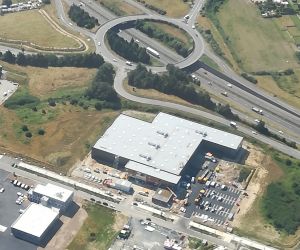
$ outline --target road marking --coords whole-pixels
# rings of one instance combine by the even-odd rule
[[[5,232],[7,228],[8,227],[6,227],[2,225],[0,225],[0,232]]]

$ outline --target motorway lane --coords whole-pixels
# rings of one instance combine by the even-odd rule
[[[265,121],[267,126],[277,128],[275,131],[281,130],[288,132],[290,139],[294,138],[299,141],[300,137],[300,119],[295,117],[288,120],[285,114],[279,115],[281,110],[277,110],[272,106],[268,103],[259,103],[252,98],[251,99],[252,95],[244,91],[242,91],[238,88],[234,86],[230,88],[226,85],[229,84],[225,81],[216,77],[208,72],[206,76],[203,72],[200,74],[196,74],[199,78],[202,84],[201,86],[211,93],[218,95],[223,92],[227,92],[229,96],[225,98],[227,98],[237,106],[243,107],[248,113],[250,112],[251,117],[249,117],[248,121],[253,122],[254,119],[261,119]],[[264,112],[263,116],[257,114],[250,109],[253,107],[261,108]],[[200,71],[202,70],[198,70],[197,73]],[[211,83],[212,85],[208,84]]]

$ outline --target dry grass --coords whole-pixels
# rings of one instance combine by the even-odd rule
[[[97,111],[92,108],[85,110],[81,107],[77,106],[59,104],[54,107],[47,106],[47,103],[42,103],[37,106],[38,111],[35,112],[28,108],[21,108],[14,110],[7,109],[0,105],[0,146],[14,152],[34,158],[41,161],[50,162],[58,167],[54,171],[65,172],[78,160],[83,158],[97,139],[117,116],[120,112],[103,110],[104,111]],[[20,78],[21,87],[19,91],[27,91],[31,94],[36,95],[42,99],[46,99],[51,96],[55,96],[61,93],[67,93],[85,88],[95,73],[94,69],[89,70],[78,68],[51,68],[47,69],[9,65],[9,69],[16,73],[12,73],[13,78]],[[21,129],[24,124],[28,126],[33,135],[32,139],[27,139]],[[43,128],[46,132],[42,137],[37,133],[39,128]],[[7,69],[7,64],[0,62]],[[42,110],[46,110],[46,114],[42,114]]]
[[[96,72],[96,69],[76,68],[59,68],[37,69],[33,67],[28,67],[25,71],[29,76],[30,74],[29,87],[30,93],[35,96],[42,98],[46,98],[59,89],[63,88],[76,87],[82,87],[87,86],[87,83],[91,81],[94,76]]]
[[[154,6],[163,10],[167,10],[167,14],[165,15],[172,17],[182,17],[188,13],[189,9],[189,5],[181,0],[144,0],[145,2],[146,3]]]
[[[292,95],[280,88],[276,82],[275,82],[271,76],[257,76],[258,83],[257,85],[261,88],[280,98],[284,100],[288,103],[296,107],[300,107],[300,92],[299,83],[298,83],[294,83],[297,87],[297,84],[298,84],[298,89],[296,92],[296,93]],[[300,76],[300,73],[296,72],[296,74]],[[294,95],[298,95],[298,97]]]
[[[121,16],[132,15],[142,14],[143,12],[139,9],[128,3],[123,0],[99,0],[100,4],[101,3],[107,8],[111,10],[117,14]]]
[[[249,1],[241,0],[230,0],[224,4],[218,13],[218,18],[226,35],[229,39],[232,48],[235,52],[236,56],[241,60],[241,65],[245,71],[276,70],[298,67],[298,64],[294,56],[295,50],[292,39],[285,33],[280,31],[279,25],[272,19],[265,19],[261,17],[257,7]]]
[[[159,29],[170,35],[175,37],[185,44],[188,46],[186,47],[191,47],[192,45],[192,38],[183,30],[168,24],[163,23],[159,23],[159,24],[156,22],[149,22],[151,23]]]
[[[160,92],[154,89],[143,89],[135,88],[135,90],[134,92],[132,87],[128,85],[127,81],[124,82],[124,87],[126,90],[129,93],[137,96],[150,98],[158,100],[167,101],[176,103],[188,106],[192,106],[192,104],[176,96],[172,95],[168,95]]]
[[[64,48],[69,47],[77,47],[78,43],[74,40],[68,37],[63,35],[55,30],[45,19],[37,10],[31,10],[29,11],[19,12],[5,15],[0,17],[1,23],[0,30],[1,38],[8,39],[27,41],[34,43],[41,46],[50,47]]]

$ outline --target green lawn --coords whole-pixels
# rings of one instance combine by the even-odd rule
[[[182,0],[144,0],[145,3],[148,4],[152,5],[163,10],[167,11],[167,14],[165,15],[172,17],[182,17],[186,15],[186,14],[189,10],[189,5]]]
[[[85,206],[85,208],[88,214],[88,218],[85,221],[82,227],[68,247],[68,250],[83,250],[88,249],[107,250],[111,244],[112,240],[116,237],[117,232],[113,230],[113,225],[115,221],[115,212],[112,210],[101,206],[89,204]]]
[[[217,63],[216,63],[209,57],[205,54],[203,54],[200,59],[200,60],[209,66],[217,70],[221,70],[220,69]]]
[[[286,32],[281,32],[279,25],[272,19],[267,19],[261,18],[257,7],[249,1],[241,0],[228,0],[221,8],[217,16],[218,20],[224,31],[226,37],[225,38],[231,49],[231,51],[240,62],[240,66],[245,71],[249,72],[263,70],[279,70],[291,67],[299,67],[294,56],[295,52],[293,46],[293,39],[289,37]]]

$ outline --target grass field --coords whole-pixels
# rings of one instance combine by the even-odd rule
[[[114,225],[117,219],[118,219],[116,213],[112,210],[101,206],[89,204],[84,206],[88,214],[88,218],[85,221],[82,227],[71,243],[67,249],[70,250],[85,250],[92,249],[103,250],[107,250],[111,244],[113,239],[115,238],[118,233]]]
[[[220,69],[217,63],[216,63],[209,57],[205,54],[203,54],[200,59],[200,60],[209,66],[217,70],[221,70]]]
[[[69,47],[77,47],[78,43],[74,40],[56,31],[45,19],[37,10],[32,10],[30,11],[26,11],[9,14],[0,17],[1,22],[0,31],[0,37],[5,39],[9,39],[27,41],[34,43],[41,46],[52,47],[64,48]]]
[[[280,28],[274,19],[265,19],[260,17],[257,7],[250,2],[243,0],[229,0],[222,6],[220,11],[217,16],[222,27],[225,33],[228,38],[231,49],[241,61],[241,67],[247,72],[263,70],[279,70],[298,66],[294,55],[295,51],[293,47],[293,41],[285,33],[280,31]]]
[[[142,14],[143,12],[135,7],[131,5],[123,0],[96,0],[108,9],[115,13],[116,15],[121,16],[131,15]]]
[[[39,97],[41,102],[36,105],[37,111],[33,111],[30,107],[21,107],[14,109],[7,109],[0,105],[0,117],[2,117],[0,129],[0,147],[6,148],[14,152],[29,156],[41,161],[45,161],[56,165],[55,171],[66,172],[75,161],[83,158],[90,149],[90,147],[120,112],[108,110],[96,111],[90,103],[82,98],[83,105],[74,106],[69,104],[69,102],[59,103],[54,107],[50,107],[47,102],[48,97],[59,97],[69,95],[76,97],[81,95],[95,73],[95,70],[91,70],[76,68],[51,68],[47,69],[28,67],[13,66],[9,65],[10,69],[14,71],[10,75],[10,80],[18,80],[21,85],[12,98],[16,95],[25,95],[28,93]],[[27,125],[30,131],[33,135],[31,139],[26,138],[23,131],[21,129],[22,125]],[[42,128],[47,132],[42,136],[38,135],[38,129]],[[84,105],[90,105],[88,109],[83,108]],[[1,62],[5,69],[7,64]]]
[[[186,15],[188,13],[189,9],[189,5],[181,0],[144,0],[145,3],[152,5],[163,10],[167,11],[167,14],[165,15],[172,17],[182,17]]]

